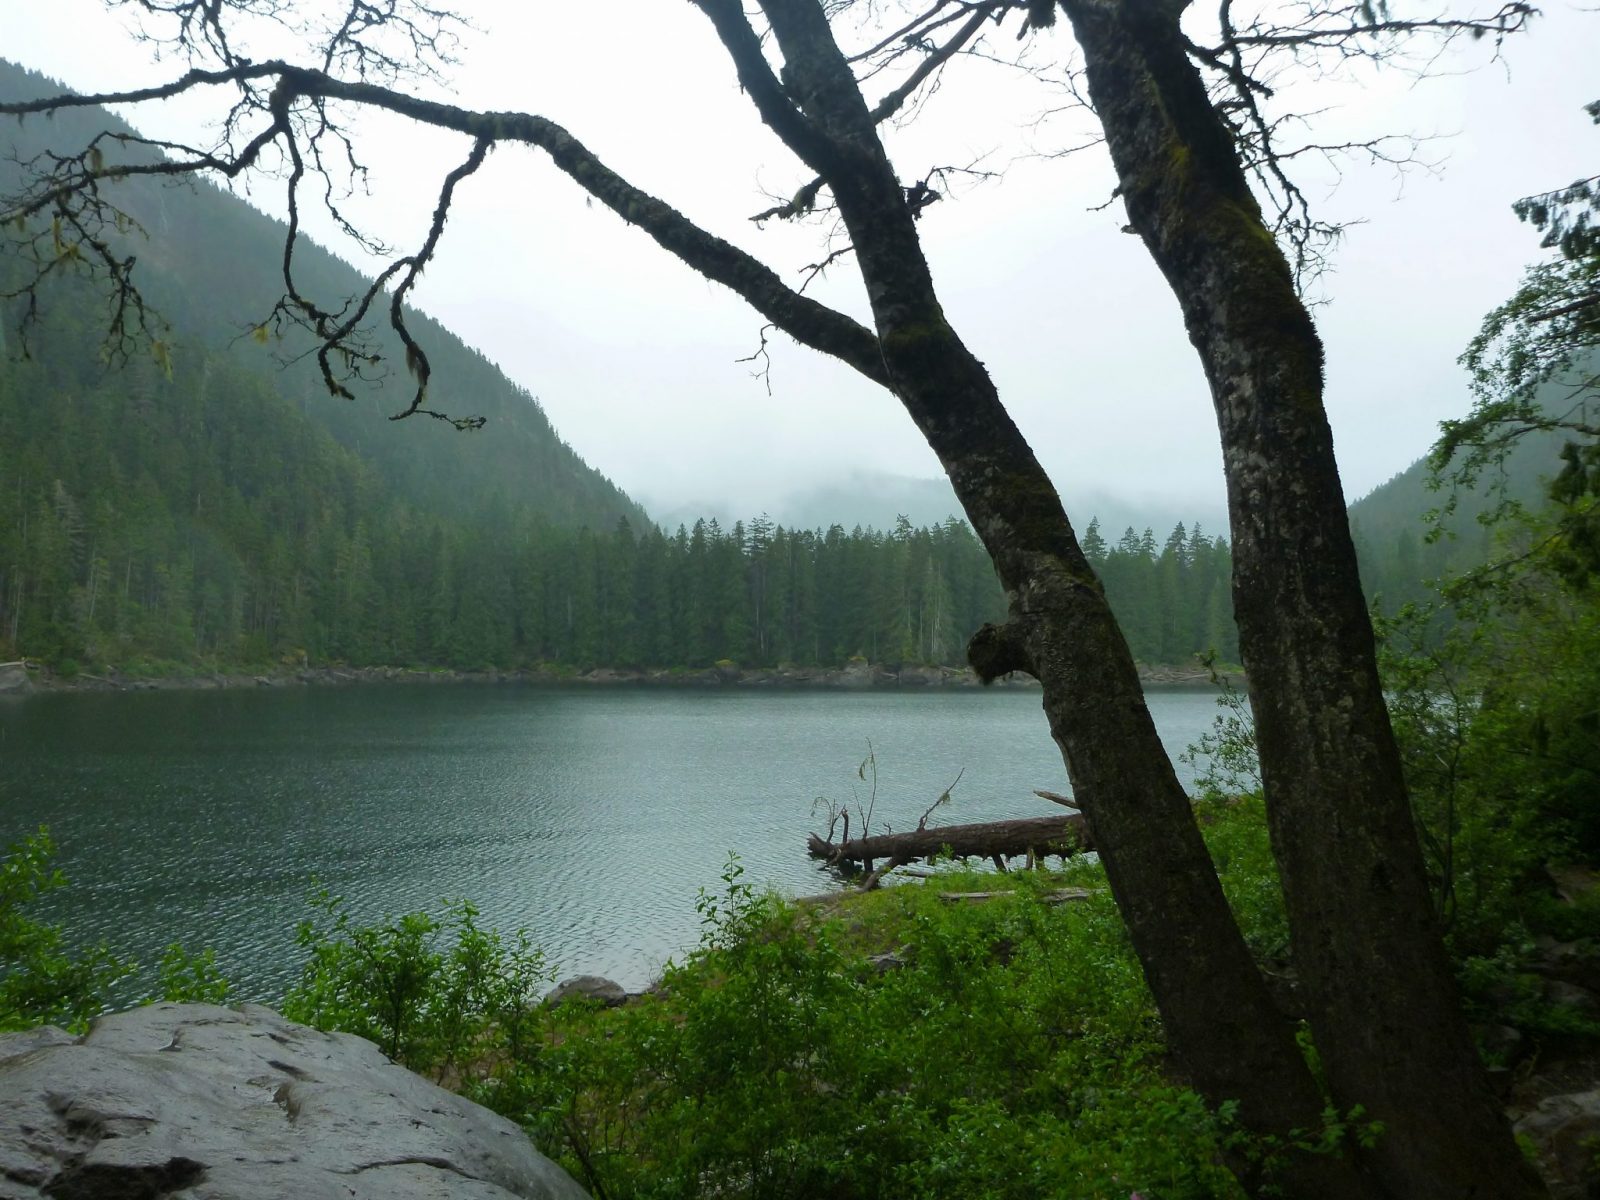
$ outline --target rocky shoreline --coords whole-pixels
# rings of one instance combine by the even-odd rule
[[[221,672],[143,676],[108,668],[104,673],[79,672],[69,679],[36,664],[0,664],[0,693],[195,690],[411,684],[494,683],[576,688],[604,686],[868,690],[948,690],[982,687],[971,668],[885,665],[855,661],[841,668],[743,668],[730,664],[703,669],[645,670],[598,668],[585,672],[553,667],[481,671],[387,667],[300,667],[263,673]],[[1139,666],[1141,680],[1149,687],[1211,687],[1209,673],[1199,666]],[[1037,689],[1035,679],[1015,674],[997,681],[993,686],[1008,689]]]

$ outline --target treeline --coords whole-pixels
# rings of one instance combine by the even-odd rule
[[[145,293],[174,324],[160,360],[139,343],[115,371],[104,362],[105,296],[70,273],[41,293],[43,319],[21,340],[22,302],[0,303],[0,654],[86,668],[164,663],[243,668],[304,661],[355,665],[701,667],[713,664],[836,666],[857,655],[879,663],[962,664],[966,639],[981,624],[1005,615],[988,556],[963,522],[888,530],[784,530],[765,519],[664,531],[558,438],[535,401],[452,335],[419,315],[438,381],[429,401],[491,421],[483,434],[453,434],[428,421],[386,422],[405,389],[359,389],[355,402],[332,401],[305,362],[277,368],[306,347],[238,336],[277,296],[282,227],[214,187],[176,190],[132,182],[118,194],[151,236],[136,246]],[[1227,546],[1180,527],[1160,546],[1149,530],[1107,546],[1093,525],[1084,538],[1138,658],[1179,663],[1207,647],[1237,657],[1226,590]],[[16,158],[82,141],[114,117],[86,110],[0,130],[0,188],[15,185]],[[350,267],[308,245],[300,253],[303,282],[324,297],[348,294],[362,285]],[[0,63],[0,95],[38,95],[46,81]],[[30,277],[21,258],[0,252],[0,294]]]
[[[228,356],[177,361],[171,379],[151,361],[135,361],[119,372],[70,370],[47,353],[0,361],[0,653],[90,669],[164,662],[242,666],[304,661],[358,665],[701,667],[726,659],[745,665],[837,665],[856,655],[877,662],[961,664],[966,640],[981,623],[1004,616],[1004,602],[986,554],[968,527],[954,519],[932,528],[788,530],[760,518],[725,529],[707,521],[669,533],[622,517],[605,526],[562,524],[492,488],[447,514],[414,503],[255,373]],[[1159,549],[1150,531],[1107,545],[1092,524],[1085,539],[1139,658],[1174,663],[1208,647],[1236,655],[1226,592],[1227,546],[1179,527]]]
[[[1238,663],[1239,652],[1230,594],[1231,554],[1226,540],[1205,536],[1199,524],[1177,524],[1161,544],[1149,527],[1140,534],[1128,526],[1115,543],[1108,543],[1094,520],[1082,536],[1084,552],[1102,579],[1110,603],[1137,659],[1150,663],[1177,664],[1188,662],[1195,654],[1213,652],[1221,662]]]

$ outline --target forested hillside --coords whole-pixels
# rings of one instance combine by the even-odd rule
[[[746,665],[836,665],[855,655],[879,662],[962,663],[967,636],[1005,607],[987,556],[965,523],[919,529],[790,531],[759,518],[724,531],[713,520],[670,534],[622,515],[606,527],[564,524],[491,490],[445,514],[409,497],[275,390],[276,376],[248,370],[228,355],[179,357],[170,376],[144,359],[112,374],[91,366],[87,330],[53,323],[38,334],[30,361],[0,360],[0,651],[66,664],[346,662],[355,665],[695,667],[726,659]],[[1093,526],[1087,540],[1138,656],[1154,663],[1180,661],[1207,647],[1236,656],[1226,592],[1227,547],[1179,526],[1160,549],[1150,530],[1107,545]]]
[[[179,355],[168,374],[151,359],[108,373],[94,357],[93,309],[63,309],[35,335],[30,359],[0,358],[0,652],[65,664],[329,662],[513,667],[541,663],[635,667],[704,666],[726,658],[747,665],[835,665],[857,654],[875,661],[959,664],[970,632],[1003,616],[1003,600],[984,549],[961,521],[920,529],[791,531],[759,518],[724,531],[714,520],[669,534],[624,514],[604,526],[564,523],[493,488],[463,495],[447,512],[418,501],[279,392],[280,375],[253,370],[228,353]],[[1160,546],[1150,530],[1107,544],[1093,524],[1085,538],[1139,658],[1175,663],[1209,647],[1236,657],[1226,586],[1227,544],[1178,527]],[[431,426],[429,436],[446,441],[469,437]]]
[[[456,646],[441,631],[487,606],[480,594],[498,586],[476,560],[551,531],[647,522],[642,510],[562,444],[535,401],[475,352],[431,321],[415,318],[435,362],[438,404],[488,417],[491,433],[455,433],[427,420],[389,423],[404,388],[373,386],[349,402],[332,399],[307,363],[281,364],[293,348],[237,336],[271,306],[283,227],[215,188],[124,183],[118,199],[151,235],[129,241],[144,294],[172,323],[165,352],[108,365],[102,344],[109,317],[99,290],[71,274],[40,291],[40,320],[23,333],[21,299],[5,304],[0,327],[0,652],[58,660],[263,662],[291,653],[358,660],[453,661],[463,652],[488,660],[480,638]],[[104,112],[73,112],[46,121],[8,122],[0,137],[0,191],[16,187],[18,163],[56,144],[80,144],[94,128],[128,129]],[[313,246],[302,245],[307,283],[330,297],[356,290],[357,273]],[[40,93],[41,77],[0,62],[0,95]],[[0,292],[17,287],[29,268],[12,248],[0,257]]]
[[[1495,532],[1480,520],[1504,498],[1540,510],[1547,501],[1546,481],[1561,469],[1560,449],[1566,438],[1558,433],[1533,432],[1517,440],[1498,466],[1484,473],[1474,487],[1456,487],[1446,478],[1434,488],[1426,456],[1351,505],[1350,515],[1365,591],[1383,610],[1391,613],[1407,602],[1425,601],[1435,596],[1430,581],[1458,575],[1488,562],[1495,553],[1495,539],[1509,534],[1503,525]],[[1430,540],[1429,512],[1454,507],[1442,523],[1443,535]],[[1544,388],[1552,404],[1566,394],[1558,385]]]
[[[639,523],[644,512],[561,441],[535,400],[479,354],[437,323],[415,313],[410,322],[433,362],[430,404],[456,415],[483,415],[490,425],[488,436],[441,436],[446,430],[429,420],[385,421],[406,404],[412,387],[396,342],[383,330],[373,331],[385,378],[355,388],[355,401],[331,398],[295,336],[263,343],[244,335],[266,316],[282,290],[283,224],[210,184],[139,179],[118,183],[114,198],[149,235],[127,234],[125,252],[136,256],[135,280],[154,309],[172,323],[162,358],[193,378],[228,362],[262,379],[284,410],[297,409],[367,464],[376,477],[419,506],[456,517],[477,513],[492,496],[513,509],[527,508],[559,524],[611,526],[622,514]],[[5,313],[0,346],[12,360],[29,350],[49,363],[48,387],[83,389],[109,382],[101,342],[110,320],[101,294],[71,277],[41,293],[39,320],[23,347],[16,304]],[[43,151],[81,146],[99,129],[131,133],[130,126],[97,108],[7,123],[0,130],[0,192],[14,191],[26,161]],[[351,267],[302,238],[296,256],[296,273],[307,293],[329,303],[362,290],[366,282]],[[60,88],[34,73],[0,60],[0,99],[47,94]],[[24,267],[14,243],[0,244],[0,291],[16,286]]]
[[[41,291],[42,315],[21,340],[18,301],[7,306],[0,370],[0,655],[35,657],[63,666],[333,662],[365,665],[698,667],[713,663],[835,665],[855,655],[879,662],[962,663],[967,636],[1004,608],[986,553],[960,521],[922,528],[785,530],[761,517],[725,530],[712,520],[666,533],[558,439],[536,402],[436,323],[415,318],[434,362],[432,404],[488,418],[484,433],[454,433],[432,421],[386,422],[405,388],[367,388],[353,402],[331,399],[308,363],[281,365],[292,348],[242,335],[276,298],[283,226],[216,188],[127,183],[119,200],[151,234],[131,243],[145,296],[171,321],[170,349],[113,366],[104,360],[104,296],[87,280],[70,274]],[[1108,546],[1093,527],[1087,540],[1139,658],[1177,663],[1206,648],[1237,657],[1226,590],[1227,546],[1179,526],[1160,549],[1149,529]],[[98,127],[128,128],[102,112],[70,112],[0,132],[6,157],[25,160],[54,144],[80,144]],[[362,282],[350,268],[307,244],[301,249],[303,282],[322,296],[349,294]],[[0,95],[40,93],[42,79],[0,62]],[[17,287],[27,265],[14,255],[0,258],[0,291]],[[0,187],[15,187],[15,162],[0,167]]]

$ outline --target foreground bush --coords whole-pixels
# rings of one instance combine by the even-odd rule
[[[449,907],[443,920],[418,912],[368,928],[354,924],[342,900],[322,890],[312,900],[316,916],[300,924],[297,942],[310,953],[298,981],[281,1005],[285,1017],[321,1028],[348,1031],[374,1042],[390,1056],[415,1071],[459,1083],[504,1057],[519,1061],[529,1049],[535,1015],[532,1002],[549,979],[542,955],[521,932],[509,938],[478,926],[476,908],[463,900]]]
[[[528,941],[483,930],[470,904],[360,927],[339,900],[321,893],[299,937],[309,957],[281,1008],[293,1019],[370,1038],[403,1064],[453,1085],[519,1122],[601,1200],[980,1197],[1200,1200],[1244,1195],[1224,1164],[1252,1160],[1270,1182],[1276,1147],[1251,1142],[1166,1073],[1160,1026],[1097,863],[1079,859],[1061,874],[944,874],[928,883],[799,904],[753,891],[731,860],[719,890],[700,896],[701,946],[665,972],[659,987],[617,1010],[579,1001],[548,1008],[537,999],[552,976]],[[40,836],[0,859],[0,1023],[81,1022],[102,1007],[109,986],[126,968],[101,949],[75,959],[62,950],[59,932],[24,911],[60,878],[48,870],[48,841]],[[1293,978],[1260,799],[1214,796],[1198,810],[1225,888],[1255,951],[1273,974]],[[1499,997],[1478,1019],[1593,1043],[1593,1022],[1545,1001],[1509,940],[1491,965],[1472,955],[1461,960],[1469,997]],[[171,950],[161,965],[159,997],[220,1000],[226,992],[211,959]],[[1356,1113],[1328,1113],[1322,1128],[1302,1132],[1301,1148],[1336,1150],[1347,1139],[1383,1136]],[[945,892],[1010,890],[979,903],[947,901]],[[1062,901],[1064,887],[1087,890],[1087,898]]]
[[[113,986],[133,969],[101,945],[75,955],[67,950],[61,929],[35,916],[40,899],[67,882],[60,872],[49,865],[55,847],[43,828],[0,854],[0,1033],[46,1023],[76,1029],[107,1008]]]
[[[1219,1159],[1226,1132],[1195,1096],[1162,1078],[1160,1030],[1113,906],[1105,896],[1058,906],[1047,893],[1063,881],[1018,878],[1016,895],[979,904],[943,903],[939,889],[994,887],[995,876],[953,877],[934,886],[893,888],[841,907],[794,905],[752,892],[731,863],[722,892],[701,898],[704,933],[699,953],[668,969],[657,991],[618,1011],[566,1004],[549,1015],[548,1037],[535,1058],[515,1061],[478,1088],[479,1097],[522,1123],[600,1197],[1031,1197],[1229,1197],[1240,1194]]]

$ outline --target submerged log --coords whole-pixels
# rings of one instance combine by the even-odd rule
[[[1066,856],[1093,849],[1083,815],[1065,815],[917,829],[904,833],[883,834],[832,843],[813,833],[807,846],[811,856],[834,863],[845,862],[869,864],[877,858],[900,863],[936,856],[947,850],[956,857],[1008,858],[1032,854],[1036,860],[1048,855]]]

